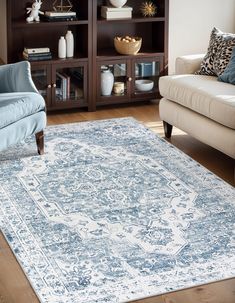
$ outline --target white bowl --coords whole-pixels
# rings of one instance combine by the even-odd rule
[[[152,80],[146,80],[142,79],[144,80],[136,80],[135,82],[135,86],[138,91],[151,91],[153,89],[154,83]]]
[[[126,4],[127,0],[109,0],[109,1],[114,7],[119,8],[120,8]]]

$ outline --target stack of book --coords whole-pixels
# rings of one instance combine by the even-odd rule
[[[52,59],[52,55],[49,48],[45,47],[46,48],[24,48],[23,54],[23,58],[29,61],[37,61],[50,60]]]
[[[132,7],[125,6],[120,8],[110,7],[106,6],[102,6],[101,9],[101,17],[105,18],[106,19],[112,20],[113,19],[123,19],[132,18]]]
[[[70,76],[62,72],[56,72],[56,83],[57,87],[56,94],[58,99],[62,101],[65,101],[70,98]]]
[[[64,21],[72,21],[76,20],[76,12],[71,11],[67,12],[53,11],[46,11],[43,17],[45,21],[53,22]]]

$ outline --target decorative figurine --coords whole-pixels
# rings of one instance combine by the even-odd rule
[[[45,14],[41,11],[40,10],[42,3],[42,1],[40,0],[35,0],[33,4],[32,3],[32,8],[27,8],[27,14],[30,14],[29,17],[27,17],[26,21],[28,22],[32,22],[34,21],[39,22],[40,20],[39,14]]]
[[[154,4],[154,3],[150,1],[145,1],[147,2],[143,2],[140,8],[140,10],[143,16],[146,17],[152,17],[156,14],[157,10],[157,8]]]

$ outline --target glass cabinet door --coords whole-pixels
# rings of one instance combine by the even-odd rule
[[[87,85],[86,76],[87,74],[86,69],[86,65],[80,65],[62,66],[62,65],[53,70],[53,75],[52,77],[53,81],[52,85],[53,93],[53,105],[57,107],[63,107],[66,101],[66,106],[71,104],[71,108],[74,104],[82,104],[86,103]]]
[[[51,89],[50,91],[51,86],[50,83],[48,67],[44,66],[33,66],[32,64],[31,69],[31,73],[33,81],[40,94],[42,95],[45,100],[47,105],[50,105],[51,95],[50,97]]]
[[[113,62],[109,62],[103,62],[99,64],[98,71],[97,93],[100,100],[104,102],[110,97],[110,102],[112,102],[112,99],[121,98],[128,98],[130,89],[129,88],[128,78],[130,66],[124,61],[117,61]]]
[[[135,77],[133,85],[133,91],[135,96],[142,94],[158,93],[158,84],[160,73],[162,69],[163,59],[159,58],[159,60],[154,60],[150,59],[146,59],[141,61],[135,61],[134,66],[134,73]]]

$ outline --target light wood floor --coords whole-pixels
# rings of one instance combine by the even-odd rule
[[[158,115],[158,107],[157,103],[150,103],[142,105],[126,106],[111,108],[103,108],[91,113],[85,111],[65,113],[50,114],[48,118],[48,125],[56,124],[67,123],[91,120],[104,119],[132,116],[143,123],[161,136],[163,136],[163,128]],[[3,236],[0,233],[0,303],[40,303],[11,251]],[[226,280],[202,286],[145,299],[134,302],[136,303],[235,303],[235,278]],[[219,152],[201,143],[180,131],[175,129],[171,140],[172,144],[176,146],[229,183],[233,185],[233,160]]]

